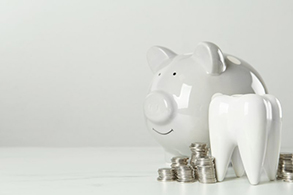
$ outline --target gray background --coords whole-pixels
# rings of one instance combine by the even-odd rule
[[[180,54],[193,51],[199,41],[211,41],[217,44],[224,52],[236,55],[253,65],[261,74],[267,85],[270,93],[278,97],[283,107],[284,125],[282,139],[282,147],[292,147],[293,125],[292,111],[293,59],[293,1],[213,1],[183,0],[113,1],[52,0],[38,1],[28,1],[0,0],[0,146],[157,146],[146,130],[143,117],[142,106],[152,75],[146,61],[146,51],[153,45],[165,46]]]

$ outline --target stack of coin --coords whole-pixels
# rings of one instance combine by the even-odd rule
[[[214,158],[208,156],[203,158],[198,158],[195,165],[196,166],[197,174],[199,182],[204,183],[215,183],[217,182],[216,178],[216,174],[214,162]]]
[[[176,179],[175,172],[173,168],[160,168],[158,171],[159,177],[156,179],[159,181],[175,181]]]
[[[196,166],[196,162],[198,158],[203,158],[207,156],[208,156],[209,152],[209,148],[208,148],[206,143],[200,142],[193,142],[195,143],[191,143],[191,145],[189,147],[192,153],[191,152],[191,156],[190,165],[193,167],[194,171],[194,176],[197,180],[198,179],[198,175]]]
[[[188,165],[188,163],[189,157],[185,156],[175,156],[177,157],[173,157],[171,160],[172,164],[171,165],[172,168],[175,168],[181,166]]]
[[[277,174],[277,179],[283,179],[283,181],[289,182],[293,182],[293,154],[291,153],[280,153],[279,162],[279,164]]]
[[[195,166],[197,158],[203,158],[207,156],[208,156],[209,150],[209,149],[206,144],[207,143],[198,142],[194,142],[196,143],[192,143],[189,148],[190,148],[191,152],[192,152],[191,157],[190,163],[193,168],[195,168]]]
[[[191,182],[195,182],[196,180],[195,181],[193,170],[191,166],[187,165],[182,165],[184,166],[179,166],[175,168],[175,172],[177,179],[178,182],[185,182],[183,183]]]

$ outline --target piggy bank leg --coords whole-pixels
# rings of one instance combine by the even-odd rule
[[[264,96],[270,103],[269,105],[271,109],[271,113],[270,130],[269,130],[267,146],[266,152],[266,156],[263,163],[264,168],[267,175],[270,180],[275,180],[278,167],[278,163],[280,150],[281,142],[282,119],[282,110],[281,105],[278,99],[271,95],[264,95]]]

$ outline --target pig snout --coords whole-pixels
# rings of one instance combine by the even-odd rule
[[[151,92],[146,98],[144,106],[144,111],[146,118],[155,123],[164,123],[171,119],[174,111],[174,107],[173,106],[171,97],[163,92],[157,91],[153,91],[155,92]]]

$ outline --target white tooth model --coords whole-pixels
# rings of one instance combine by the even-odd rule
[[[282,115],[281,106],[277,98],[271,95],[258,95],[254,94],[238,95],[229,96],[220,94],[215,94],[212,98],[209,109],[209,128],[211,148],[212,154],[215,158],[217,173],[217,177],[218,181],[222,181],[226,174],[228,166],[231,160],[236,174],[239,177],[243,175],[245,170],[247,176],[250,183],[254,185],[259,184],[262,167],[264,169],[269,179],[273,180],[275,179],[278,163],[278,157],[281,143],[280,139],[281,135],[282,119]]]

